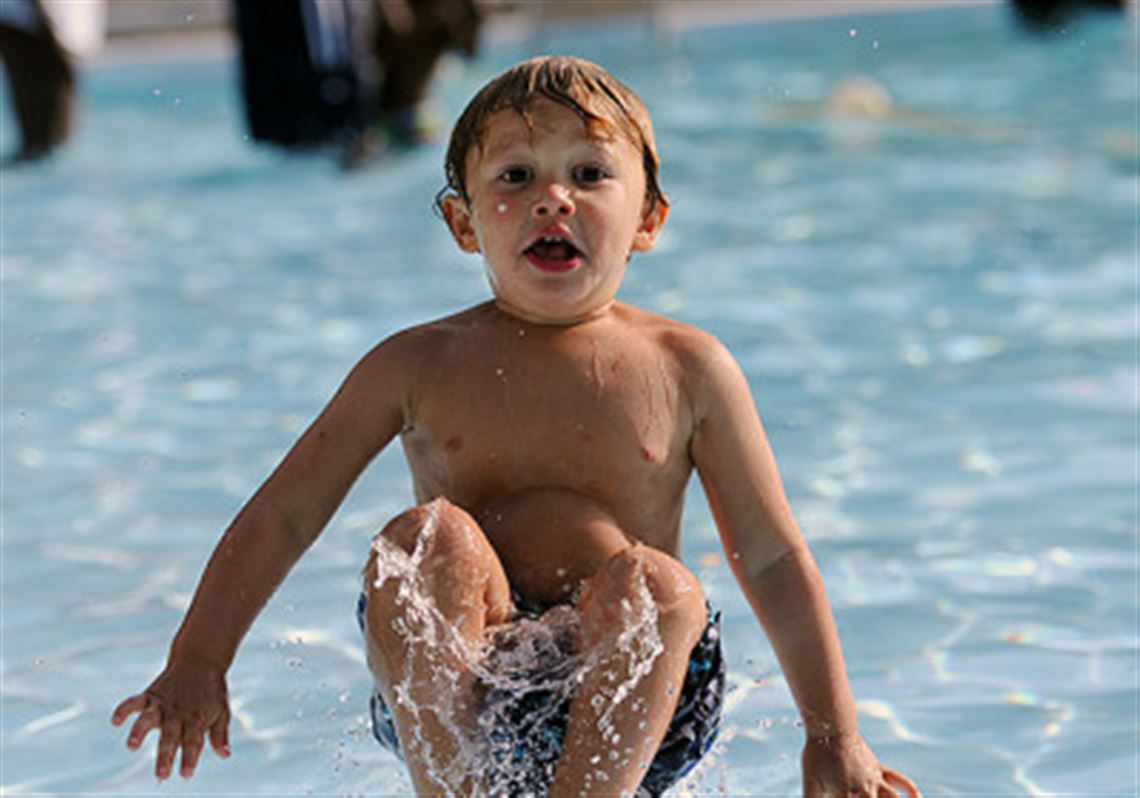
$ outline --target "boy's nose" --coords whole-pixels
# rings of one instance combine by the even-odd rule
[[[569,215],[573,214],[575,209],[573,200],[568,189],[559,183],[553,182],[542,187],[532,209],[533,214],[540,217],[546,216]]]

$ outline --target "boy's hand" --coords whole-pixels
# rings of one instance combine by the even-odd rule
[[[827,738],[811,738],[805,745],[802,760],[805,798],[899,798],[901,789],[912,798],[922,798],[917,786],[902,774],[882,766],[874,754],[858,734]]]
[[[165,779],[170,776],[178,749],[182,748],[181,776],[190,779],[195,769],[207,734],[215,753],[224,758],[229,756],[228,727],[230,716],[224,672],[215,667],[194,663],[171,663],[144,692],[126,699],[115,710],[111,719],[113,725],[120,726],[134,713],[140,713],[127,738],[127,748],[137,751],[151,730],[159,729],[160,735],[155,772],[158,779]]]

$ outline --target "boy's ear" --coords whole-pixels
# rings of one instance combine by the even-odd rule
[[[652,250],[659,232],[667,217],[669,209],[662,201],[654,202],[653,208],[646,213],[635,235],[632,245],[632,251],[645,252]]]
[[[467,202],[457,194],[449,194],[442,198],[442,210],[446,221],[458,246],[463,252],[472,253],[480,253],[480,247],[474,227],[472,223],[471,212]]]

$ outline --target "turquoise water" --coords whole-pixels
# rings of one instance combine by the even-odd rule
[[[609,31],[570,25],[513,41],[441,76],[438,95],[447,120],[488,76],[537,48],[574,52],[603,62],[640,92],[654,112],[673,211],[657,253],[634,260],[622,297],[710,329],[732,347],[751,380],[799,520],[822,566],[843,636],[865,734],[883,758],[917,778],[929,795],[1133,795],[1137,792],[1136,283],[1136,23],[1091,22],[1056,42],[1021,38],[998,6],[667,33],[634,21]],[[83,126],[73,146],[46,168],[3,173],[3,515],[0,787],[6,793],[156,793],[152,756],[131,755],[106,721],[114,704],[153,678],[217,535],[362,353],[387,333],[485,298],[479,263],[459,254],[428,206],[442,179],[438,146],[345,177],[323,160],[287,159],[245,143],[230,62],[107,65],[86,75]],[[412,499],[398,447],[382,455],[252,630],[231,672],[234,758],[224,763],[207,754],[194,782],[162,785],[167,794],[362,794],[406,790],[402,769],[370,740],[365,719],[369,680],[351,613],[371,533]],[[685,557],[723,611],[733,685],[722,743],[683,790],[797,796],[798,727],[775,661],[723,563],[705,502],[694,487],[685,522]],[[893,96],[894,111],[878,121],[827,113],[823,101],[843,77],[868,73]]]

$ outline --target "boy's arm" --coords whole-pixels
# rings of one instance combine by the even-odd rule
[[[120,726],[134,711],[140,714],[129,735],[128,748],[137,749],[151,729],[161,730],[155,775],[165,779],[170,773],[179,747],[183,749],[181,775],[192,776],[207,733],[217,753],[228,756],[227,730],[229,714],[224,677],[242,638],[279,583],[319,534],[363,468],[400,430],[404,422],[404,374],[398,349],[390,340],[374,349],[355,367],[334,397],[227,529],[210,558],[186,616],[171,646],[167,666],[146,691],[123,702],[115,711],[111,721]]]
[[[859,736],[855,704],[847,679],[838,635],[818,569],[791,514],[776,465],[745,378],[727,350],[716,341],[705,341],[699,358],[701,379],[692,389],[696,425],[691,450],[732,569],[756,615],[768,635],[805,724],[804,778],[807,795],[857,785],[875,796],[880,786],[899,785],[916,794],[906,777],[881,767]]]

